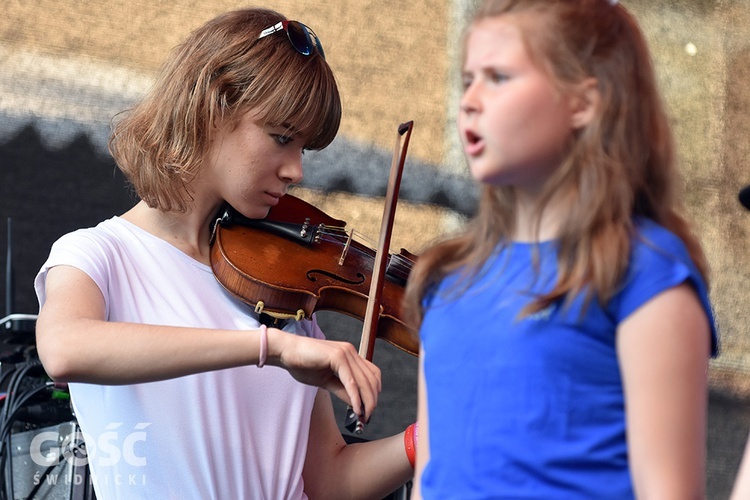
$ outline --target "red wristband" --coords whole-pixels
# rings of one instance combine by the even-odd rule
[[[418,440],[418,425],[416,422],[407,427],[404,434],[404,445],[407,457],[413,469],[416,463],[416,451]]]

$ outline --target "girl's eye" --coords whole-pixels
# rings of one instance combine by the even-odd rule
[[[465,74],[462,78],[461,85],[462,83],[462,89],[465,91],[470,87],[473,81],[473,77],[466,75]]]
[[[490,75],[490,79],[491,79],[493,83],[500,83],[505,81],[508,80],[508,76],[506,74],[498,72],[492,72]]]
[[[294,140],[294,137],[280,134],[273,134],[272,136],[277,143],[282,146],[286,145],[290,143]]]

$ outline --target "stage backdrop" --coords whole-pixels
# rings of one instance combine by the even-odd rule
[[[6,220],[12,219],[12,249],[15,283],[10,292],[12,312],[37,313],[32,281],[52,242],[62,234],[126,210],[134,201],[106,150],[110,119],[147,90],[167,52],[191,30],[218,13],[247,4],[229,0],[153,2],[146,0],[81,0],[76,2],[11,0],[4,3],[0,27],[0,250],[7,248]],[[344,102],[344,115],[340,135],[327,151],[305,155],[305,181],[294,193],[312,202],[373,241],[377,239],[390,159],[398,125],[410,119],[415,122],[396,220],[392,247],[418,252],[425,244],[460,227],[474,211],[478,191],[467,176],[457,143],[454,122],[459,83],[456,66],[458,38],[471,3],[459,0],[283,0],[255,2],[313,26],[325,47],[327,58],[338,75]],[[746,288],[750,274],[750,214],[737,203],[737,192],[750,181],[747,159],[750,152],[750,93],[747,81],[750,50],[750,4],[744,0],[626,0],[622,2],[636,13],[649,37],[677,137],[689,209],[709,255],[713,278],[712,296],[722,336],[722,355],[712,362],[710,371],[712,398],[709,444],[709,489],[712,498],[725,498],[736,469],[747,431],[750,390],[750,294]],[[385,383],[382,405],[365,438],[397,432],[414,419],[416,359],[386,345],[376,352],[376,361],[384,367]],[[358,322],[326,314],[320,319],[330,336],[357,341]],[[0,299],[6,304],[6,270],[2,265]]]

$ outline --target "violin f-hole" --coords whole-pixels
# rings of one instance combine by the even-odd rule
[[[317,269],[312,269],[307,272],[306,275],[309,280],[314,282],[317,281],[316,274],[319,274],[340,282],[352,285],[360,285],[364,283],[366,279],[365,275],[359,272],[356,273],[357,280],[348,279],[342,276],[329,272],[325,270]]]

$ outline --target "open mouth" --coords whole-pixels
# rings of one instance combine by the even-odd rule
[[[484,146],[484,142],[481,136],[471,130],[466,130],[464,134],[465,138],[464,140],[465,146],[464,146],[466,154],[470,156],[475,156],[481,153]]]

